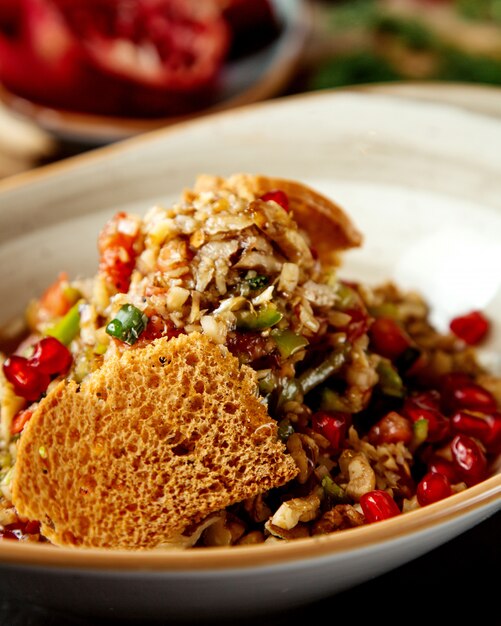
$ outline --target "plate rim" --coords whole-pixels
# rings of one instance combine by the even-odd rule
[[[74,548],[24,542],[0,541],[0,564],[14,566],[33,566],[59,570],[140,572],[145,571],[169,573],[205,574],[211,571],[253,570],[272,567],[289,566],[293,563],[299,565],[320,559],[334,559],[345,554],[408,539],[452,522],[460,517],[478,513],[480,509],[493,507],[483,517],[488,518],[501,508],[501,474],[497,474],[480,483],[440,501],[383,521],[324,535],[298,539],[288,542],[266,543],[254,545],[204,548],[199,550],[187,549],[117,550],[90,548]],[[493,508],[498,501],[498,509]]]

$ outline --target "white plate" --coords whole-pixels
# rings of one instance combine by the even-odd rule
[[[501,180],[499,173],[501,122],[456,108],[386,96],[328,92],[258,104],[179,125],[0,182],[0,266],[2,270],[0,324],[20,314],[28,298],[39,293],[63,268],[73,276],[94,274],[96,263],[96,236],[105,219],[121,208],[143,213],[154,203],[176,197],[200,172],[228,175],[242,171],[298,179],[317,188],[342,204],[365,235],[364,248],[346,254],[343,275],[372,282],[395,278],[433,293],[445,282],[439,270],[457,250],[459,240],[466,249],[453,262],[446,277],[448,312],[438,299],[437,320],[466,305],[462,295],[473,295],[494,320],[496,330],[484,355],[495,362],[501,317],[499,278],[488,281],[481,252],[491,250],[496,261],[501,237]],[[500,509],[501,478],[499,474],[463,492],[419,510],[383,522],[330,535],[282,544],[175,552],[111,552],[58,549],[52,547],[0,542],[0,573],[7,593],[22,595],[23,599],[83,613],[160,618],[241,615],[293,607],[336,593],[407,562],[467,530]],[[481,288],[465,289],[464,257],[471,258]],[[439,236],[441,246],[430,245]]]

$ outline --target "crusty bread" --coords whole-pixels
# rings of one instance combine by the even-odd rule
[[[294,219],[302,230],[306,232],[321,261],[326,264],[337,264],[339,251],[354,247],[360,246],[362,242],[362,236],[344,210],[331,200],[305,185],[299,182],[283,179],[243,173],[224,178],[210,175],[201,175],[197,178],[194,188],[195,192],[225,190],[232,192],[244,199],[251,201],[269,191],[279,189],[287,194]]]
[[[101,367],[80,384],[63,381],[42,401],[21,436],[13,484],[13,501],[20,515],[41,521],[43,533],[53,544],[116,548],[147,548],[167,543],[213,512],[287,482],[297,475],[297,467],[277,437],[277,426],[257,396],[255,372],[242,364],[223,347],[214,344],[205,336],[194,333],[169,340],[160,338],[143,348],[130,349],[108,359]]]

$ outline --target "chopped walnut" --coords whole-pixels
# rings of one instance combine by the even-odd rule
[[[203,532],[203,543],[207,546],[228,546],[232,545],[240,539],[245,532],[245,525],[237,518],[226,512]]]
[[[354,453],[352,450],[345,450],[340,457],[340,465],[344,475],[348,476],[348,483],[346,487],[346,494],[358,502],[361,496],[370,491],[374,490],[376,486],[376,475],[367,457],[361,452]]]
[[[299,473],[296,479],[300,484],[304,484],[308,480],[318,460],[319,454],[319,447],[313,438],[305,434],[299,433],[294,433],[287,439],[287,448],[299,469]]]
[[[326,534],[335,531],[359,526],[364,524],[364,516],[351,505],[347,504],[338,504],[323,514],[321,518],[313,526],[313,535]]]
[[[269,520],[265,525],[265,530],[269,533],[274,537],[280,539],[289,540],[307,537],[311,535],[307,525],[302,524],[298,524],[293,528],[289,530],[280,527],[275,525]]]
[[[265,521],[271,517],[272,513],[271,509],[267,505],[264,501],[263,494],[258,494],[256,497],[246,499],[243,504],[245,510],[251,519],[255,522],[261,523]]]
[[[295,498],[282,503],[271,519],[271,524],[282,529],[289,530],[293,528],[300,522],[308,522],[314,519],[318,514],[320,506],[320,499],[315,493],[303,498]]]
[[[236,545],[253,545],[265,542],[265,537],[262,531],[256,530],[243,535],[236,543]]]

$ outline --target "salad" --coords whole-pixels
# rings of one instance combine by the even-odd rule
[[[481,311],[464,312],[450,322],[450,333],[440,333],[430,324],[428,304],[417,293],[403,292],[393,283],[372,286],[339,278],[339,270],[345,249],[362,244],[360,234],[341,208],[301,183],[239,173],[227,179],[204,175],[171,206],[154,206],[142,217],[119,212],[109,219],[98,236],[99,265],[93,278],[71,277],[63,272],[26,310],[27,333],[16,349],[3,357],[0,400],[2,434],[0,524],[2,539],[46,541],[38,520],[19,517],[15,501],[16,459],[24,436],[47,407],[54,389],[64,381],[82,383],[95,377],[107,361],[129,351],[141,351],[153,343],[201,333],[254,371],[257,395],[276,426],[277,436],[297,467],[292,480],[212,512],[184,546],[237,545],[289,540],[334,532],[384,520],[429,505],[487,479],[501,447],[501,381],[483,368],[476,357],[476,347],[488,338],[491,323]],[[42,457],[51,451],[39,448]]]

